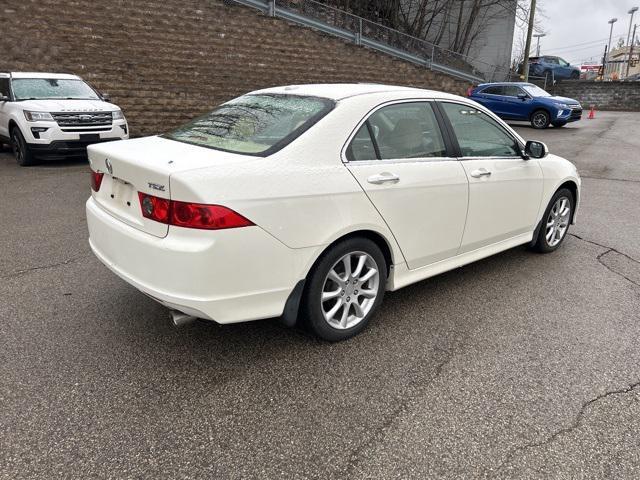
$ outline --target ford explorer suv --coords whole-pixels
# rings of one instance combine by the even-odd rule
[[[551,125],[555,127],[562,127],[568,123],[580,120],[582,116],[582,106],[578,101],[570,98],[554,96],[534,84],[521,82],[511,82],[507,83],[485,83],[469,89],[468,97],[486,107],[503,119],[514,121],[529,121],[534,129],[544,129]]]
[[[540,56],[538,57],[530,57],[529,62],[529,76],[545,77],[548,81],[562,79],[580,79],[580,68],[573,66],[563,59],[556,56]],[[523,74],[523,64],[519,64],[519,73]]]
[[[108,96],[100,93],[76,75],[65,74],[13,72],[0,74],[0,143],[7,143],[11,144],[17,163],[23,166],[31,165],[41,160],[59,159],[69,157],[86,157],[86,147],[90,144],[129,138],[127,122],[120,108],[109,102]]]

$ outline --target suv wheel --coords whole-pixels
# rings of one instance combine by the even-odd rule
[[[14,127],[11,132],[11,143],[14,156],[18,164],[22,166],[27,166],[32,165],[36,162],[31,151],[30,151],[26,142],[18,127]]]
[[[351,238],[335,245],[322,256],[309,276],[303,300],[305,317],[308,325],[313,332],[322,339],[334,342],[350,338],[364,329],[382,302],[386,286],[387,268],[384,257],[379,247],[371,240],[364,238]]]
[[[531,119],[531,124],[533,128],[538,129],[544,129],[548,127],[550,123],[550,117],[549,113],[544,110],[537,110],[532,113]]]

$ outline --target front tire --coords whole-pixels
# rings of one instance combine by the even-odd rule
[[[574,208],[575,202],[572,192],[568,189],[562,188],[555,193],[550,202],[544,214],[537,238],[532,246],[533,249],[541,253],[549,253],[558,249],[566,237],[568,232]]]
[[[321,256],[308,279],[303,298],[303,309],[308,327],[316,335],[325,340],[333,342],[344,340],[354,336],[365,328],[383,300],[387,278],[387,265],[380,248],[370,239],[355,237],[339,242]]]
[[[28,145],[18,127],[14,127],[11,132],[11,145],[16,162],[21,166],[28,166],[36,164],[33,154],[28,147]]]
[[[531,118],[531,124],[533,128],[538,129],[545,129],[549,126],[550,122],[550,116],[548,112],[544,110],[537,110],[532,113]]]

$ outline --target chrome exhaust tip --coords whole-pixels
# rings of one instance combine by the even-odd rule
[[[176,310],[170,310],[171,321],[175,327],[180,327],[186,325],[195,321],[197,317],[190,315],[184,313]]]

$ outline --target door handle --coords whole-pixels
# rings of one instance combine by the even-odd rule
[[[373,175],[367,178],[367,181],[372,184],[396,183],[400,180],[399,176],[388,172],[384,172],[380,174]]]
[[[491,174],[491,172],[484,168],[480,168],[471,172],[470,175],[475,178],[479,178],[483,176],[490,176]]]

